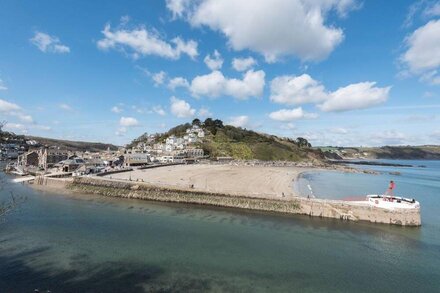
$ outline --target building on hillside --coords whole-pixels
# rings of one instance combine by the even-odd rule
[[[18,156],[17,163],[19,165],[24,167],[31,166],[38,167],[39,165],[39,152],[37,151],[30,151]]]
[[[52,167],[57,163],[68,159],[70,153],[56,149],[55,149],[44,148],[40,150],[39,159],[39,167],[45,170]]]
[[[57,171],[66,172],[73,172],[85,165],[85,161],[82,158],[76,157],[75,158],[69,159],[64,160],[57,163],[52,166],[57,169],[59,170]]]
[[[125,166],[129,167],[130,166],[134,166],[145,165],[151,162],[151,158],[150,154],[146,153],[131,153],[133,154],[128,154],[124,155],[124,159],[123,161]]]

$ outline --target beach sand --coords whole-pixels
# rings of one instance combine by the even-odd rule
[[[176,165],[149,169],[139,170],[109,175],[104,177],[120,180],[125,180],[140,181],[158,186],[178,188],[234,195],[267,198],[274,198],[279,199],[300,196],[294,192],[294,181],[300,173],[308,170],[304,168],[292,167],[239,166],[228,165]]]

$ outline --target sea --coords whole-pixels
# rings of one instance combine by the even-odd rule
[[[373,193],[384,193],[390,180],[396,181],[395,194],[417,199],[421,205],[422,227],[402,227],[362,222],[354,222],[295,215],[286,215],[203,206],[108,198],[103,196],[35,191],[24,184],[12,183],[10,176],[0,172],[0,201],[9,202],[14,194],[18,205],[12,212],[0,217],[0,292],[440,292],[440,161],[381,161],[413,165],[413,167],[356,166],[356,168],[375,170],[378,174],[348,173],[325,171],[305,173],[297,183],[306,197],[311,191],[315,197],[339,199],[364,196]]]

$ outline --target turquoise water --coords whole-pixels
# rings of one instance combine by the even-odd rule
[[[54,292],[288,292],[438,292],[440,287],[440,225],[439,217],[440,197],[439,176],[440,166],[438,162],[424,162],[428,168],[402,170],[401,176],[327,173],[309,174],[312,187],[318,196],[346,196],[371,189],[383,190],[391,176],[397,183],[396,193],[404,192],[413,195],[422,203],[424,225],[420,228],[407,228],[295,216],[288,216],[186,205],[154,203],[145,201],[115,199],[86,195],[53,194],[34,191],[26,186],[8,183],[0,193],[1,198],[6,199],[10,191],[27,196],[27,200],[13,213],[5,217],[0,224],[0,292],[31,292],[35,289]],[[356,183],[356,190],[346,186]],[[372,167],[383,172],[390,170]]]

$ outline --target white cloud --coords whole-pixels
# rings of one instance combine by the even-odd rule
[[[5,126],[5,130],[12,131],[20,131],[25,134],[29,132],[29,130],[37,130],[50,131],[52,128],[49,126],[42,125],[36,124],[25,125],[20,123],[11,123],[7,122]]]
[[[356,0],[325,0],[315,1],[293,0],[279,0],[269,1],[263,0],[245,1],[227,0],[219,1],[215,0],[183,1],[169,0],[167,4],[168,9],[172,12],[174,17],[185,17],[194,27],[206,26],[225,35],[231,48],[238,51],[247,49],[261,53],[268,62],[272,62],[284,56],[293,55],[304,61],[325,59],[344,38],[343,30],[333,25],[326,24],[327,16],[331,10],[335,11],[341,16],[345,16],[349,10],[356,8]]]
[[[25,113],[24,112],[22,108],[18,105],[14,103],[9,102],[5,100],[0,99],[0,113],[4,115],[12,116],[17,118],[21,121],[25,123],[33,123],[34,121],[32,116]]]
[[[138,120],[132,117],[121,117],[119,122],[120,126],[125,127],[130,127],[139,126],[139,124]]]
[[[0,113],[7,113],[13,111],[20,111],[21,109],[21,107],[16,104],[9,102],[5,100],[0,99]]]
[[[429,6],[425,9],[424,14],[429,17],[433,17],[440,16],[440,2],[437,2]]]
[[[382,145],[400,145],[407,144],[409,138],[403,133],[398,131],[392,130],[386,130],[384,131],[375,133],[369,136],[373,144]]]
[[[318,115],[314,113],[309,113],[303,110],[301,106],[297,108],[289,109],[281,109],[281,110],[270,113],[269,116],[273,120],[286,122],[301,119],[313,119],[318,117]]]
[[[174,19],[183,15],[184,11],[187,7],[190,1],[191,0],[166,0],[166,7],[173,13],[173,17]]]
[[[1,78],[0,80],[0,90],[7,90],[8,89],[3,80]]]
[[[36,46],[39,50],[43,52],[58,53],[68,53],[70,52],[70,48],[60,42],[59,38],[55,36],[51,36],[45,33],[39,32],[37,31],[34,36],[34,37],[30,39],[30,42]]]
[[[133,58],[138,58],[142,56],[155,55],[175,60],[180,58],[183,53],[194,59],[198,54],[197,49],[198,43],[192,40],[185,41],[178,37],[174,38],[169,42],[163,40],[161,36],[156,32],[147,30],[145,27],[140,27],[130,30],[122,28],[121,27],[112,31],[110,25],[107,24],[102,32],[105,37],[97,42],[97,47],[103,50],[114,49],[125,51],[125,50],[129,49]]]
[[[200,108],[197,114],[200,118],[206,118],[214,115],[213,114],[209,109],[207,109],[209,108],[204,107]]]
[[[223,96],[230,96],[242,100],[247,99],[250,97],[258,97],[262,95],[265,83],[265,73],[261,70],[257,71],[249,70],[244,74],[243,79],[227,78],[219,71],[214,71],[207,75],[197,76],[192,80],[190,88],[192,95],[196,97],[204,96],[212,98]]]
[[[391,87],[380,88],[375,86],[376,82],[364,82],[353,84],[340,88],[333,92],[327,91],[320,82],[315,80],[307,74],[299,76],[287,75],[274,78],[271,83],[271,91],[270,100],[277,103],[291,105],[297,105],[311,103],[317,104],[320,109],[324,111],[345,111],[366,108],[382,103],[386,101]]]
[[[176,77],[171,79],[170,79],[168,84],[168,88],[174,91],[176,88],[181,87],[185,88],[189,88],[189,84],[187,80],[185,78],[181,77]]]
[[[123,109],[117,106],[114,106],[111,108],[111,112],[116,113],[120,113],[124,110]]]
[[[283,104],[294,105],[309,103],[315,103],[323,101],[327,98],[327,94],[323,85],[309,76],[308,74],[304,74],[300,76],[287,75],[274,78],[271,82],[271,94],[270,99],[274,102]]]
[[[293,123],[289,122],[290,123],[285,123],[280,126],[281,129],[286,130],[292,130],[296,129],[296,127]]]
[[[154,106],[153,108],[153,112],[161,116],[167,115],[166,114],[166,113],[164,109],[159,105],[158,106]]]
[[[405,39],[405,44],[408,48],[406,52],[401,55],[400,59],[404,66],[406,71],[403,72],[403,75],[407,74],[419,75],[423,81],[433,84],[440,84],[440,75],[438,71],[440,66],[440,38],[438,37],[440,34],[440,19],[438,20],[432,20],[425,25],[417,29]]]
[[[212,56],[209,54],[204,58],[204,62],[210,70],[214,71],[217,70],[221,69],[221,68],[223,64],[223,60],[221,57],[220,53],[216,50],[215,50]]]
[[[59,105],[60,108],[67,111],[72,111],[73,109],[70,105],[63,103]]]
[[[346,129],[341,127],[333,127],[335,128],[330,128],[329,131],[334,134],[339,134],[344,135],[349,133],[350,132]]]
[[[229,125],[235,126],[236,127],[240,127],[244,128],[249,126],[249,117],[244,115],[240,116],[230,117],[230,120],[226,123]]]
[[[258,63],[256,61],[255,59],[251,57],[246,57],[248,58],[234,58],[232,61],[232,66],[235,70],[240,71],[245,71],[251,68]]]
[[[352,84],[338,89],[337,91],[330,93],[328,99],[318,106],[322,110],[327,112],[332,111],[344,111],[368,108],[382,103],[387,100],[391,87],[375,87],[376,82],[362,82],[360,83]]]
[[[127,128],[125,127],[120,127],[116,130],[115,135],[118,136],[124,136],[126,134],[127,130]]]
[[[152,75],[152,79],[156,87],[157,86],[163,84],[165,82],[166,74],[163,70]]]
[[[33,119],[31,115],[29,115],[21,113],[17,113],[16,116],[23,122],[29,123],[33,123],[34,120]]]
[[[188,103],[184,100],[179,99],[173,96],[170,100],[171,106],[171,112],[176,116],[179,118],[187,118],[192,117],[195,115],[196,111],[195,109],[191,108],[190,104]]]

